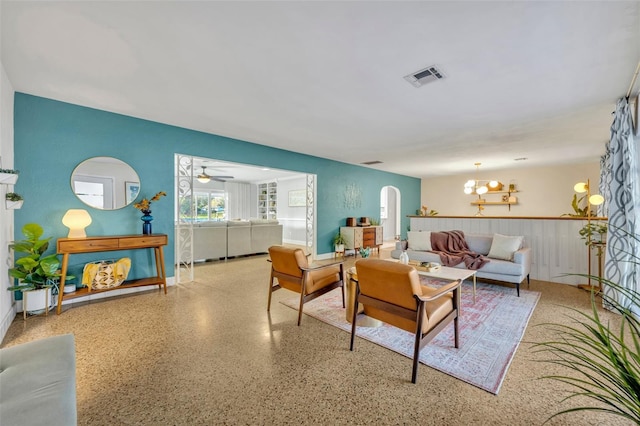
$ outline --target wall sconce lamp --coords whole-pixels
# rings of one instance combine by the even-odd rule
[[[92,223],[92,219],[87,211],[83,209],[69,209],[62,218],[62,222],[65,226],[69,228],[68,238],[85,238],[86,236],[85,228]]]

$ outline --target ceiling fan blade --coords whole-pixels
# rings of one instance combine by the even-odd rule
[[[212,178],[229,179],[233,179],[234,177],[235,176],[223,175],[213,175]]]
[[[220,182],[226,182],[226,179],[220,179],[222,178],[212,176],[211,179],[212,180]]]

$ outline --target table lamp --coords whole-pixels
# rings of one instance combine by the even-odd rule
[[[69,209],[62,218],[62,222],[65,226],[69,228],[68,238],[85,238],[86,236],[85,228],[92,223],[92,219],[87,211],[83,209]]]

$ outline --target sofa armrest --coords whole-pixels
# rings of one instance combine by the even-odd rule
[[[395,245],[395,249],[398,250],[406,250],[408,249],[408,245],[406,240],[402,241],[396,241]]]
[[[532,259],[531,254],[531,248],[526,247],[520,249],[514,253],[513,260],[514,263],[523,265],[524,269],[523,271],[525,276],[530,274],[530,272]]]

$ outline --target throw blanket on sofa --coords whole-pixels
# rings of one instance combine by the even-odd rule
[[[443,265],[452,267],[462,262],[464,262],[467,269],[474,270],[480,269],[485,264],[490,261],[483,256],[469,249],[465,239],[463,231],[445,231],[441,232],[431,232],[431,241],[432,251],[438,254]]]

